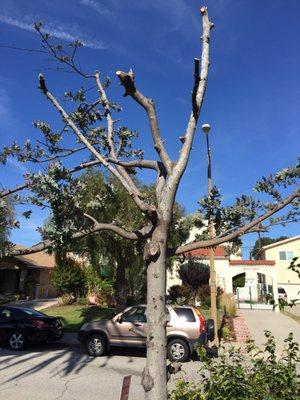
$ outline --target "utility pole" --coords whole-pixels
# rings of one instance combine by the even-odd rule
[[[217,289],[216,282],[215,259],[215,252],[214,248],[210,247],[209,249],[210,271],[210,286],[211,310],[211,319],[214,319],[215,338],[213,342],[213,346],[217,344],[218,319],[217,316]],[[205,135],[206,139],[207,161],[207,171],[208,193],[208,197],[211,198],[212,192],[212,179],[211,156],[211,151],[209,143],[209,133],[211,128],[209,124],[203,124],[202,129]],[[211,216],[208,221],[208,227],[209,237],[213,238],[215,235],[214,223]]]

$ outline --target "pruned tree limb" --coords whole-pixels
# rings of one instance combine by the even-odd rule
[[[207,9],[205,6],[201,8],[203,30],[202,43],[201,68],[201,73],[199,73],[199,61],[196,57],[195,61],[194,86],[192,94],[192,109],[186,130],[182,141],[183,143],[179,158],[174,168],[174,171],[171,179],[177,183],[180,179],[186,168],[189,158],[196,129],[197,123],[204,98],[206,89],[210,61],[209,57],[210,47],[210,32],[213,25],[209,20]]]
[[[253,228],[257,226],[263,221],[269,218],[292,202],[296,198],[300,198],[300,188],[293,192],[293,193],[277,204],[270,210],[264,214],[255,219],[249,223],[237,229],[228,235],[216,237],[209,240],[199,241],[180,246],[175,249],[170,249],[168,253],[170,255],[180,255],[197,249],[204,248],[214,247],[223,243],[229,242],[238,237],[243,235],[243,234],[251,232]]]
[[[145,96],[139,91],[136,88],[134,80],[134,74],[131,69],[128,73],[121,71],[117,71],[116,74],[120,81],[121,85],[123,85],[125,89],[125,93],[124,96],[128,96],[132,97],[135,101],[145,109],[147,113],[153,139],[154,143],[154,147],[166,169],[168,173],[171,173],[172,167],[172,163],[166,150],[163,143],[160,132],[158,124],[157,114],[155,109],[155,105],[153,100]]]

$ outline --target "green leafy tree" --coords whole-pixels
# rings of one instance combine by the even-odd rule
[[[72,294],[75,300],[83,295],[86,291],[85,272],[84,274],[83,266],[77,261],[69,257],[64,254],[56,254],[56,264],[53,270],[51,279],[53,287],[54,287],[62,294]]]

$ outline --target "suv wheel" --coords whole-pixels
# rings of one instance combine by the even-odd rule
[[[18,351],[24,349],[26,340],[24,334],[20,331],[14,331],[9,335],[8,339],[8,343],[9,347],[13,350],[17,350]]]
[[[172,361],[182,362],[186,361],[189,357],[189,348],[187,344],[184,340],[180,339],[173,339],[172,341],[171,339],[167,346],[167,355],[169,360]]]
[[[90,336],[89,336],[86,342],[86,349],[88,353],[88,354],[95,357],[104,355],[104,354],[106,350],[106,341],[102,334],[94,334]]]

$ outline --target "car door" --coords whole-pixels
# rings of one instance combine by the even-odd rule
[[[12,310],[5,308],[1,308],[0,311],[0,340],[2,341],[6,339],[9,332],[15,325],[15,318],[13,313]]]
[[[136,306],[128,309],[115,320],[113,329],[111,331],[111,345],[133,346],[131,347],[140,346],[144,346],[146,342],[146,316],[145,312],[146,308],[143,306]]]

